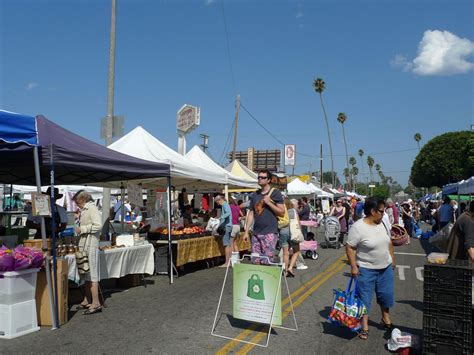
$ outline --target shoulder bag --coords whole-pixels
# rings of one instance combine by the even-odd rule
[[[84,245],[83,249],[76,252],[75,254],[76,262],[79,274],[82,275],[86,274],[90,272],[90,267],[87,252],[84,250],[85,248],[86,243],[90,237],[91,236],[88,236],[84,244]]]
[[[290,218],[289,221],[290,233],[291,241],[297,243],[304,241],[304,236],[301,230],[300,224],[295,210],[295,216],[294,218]]]

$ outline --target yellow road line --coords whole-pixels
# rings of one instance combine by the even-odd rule
[[[300,294],[309,288],[311,284],[323,277],[336,268],[340,267],[340,263],[347,257],[343,255],[327,268],[311,279],[298,288],[298,289],[291,293],[291,298],[294,299]],[[236,339],[229,342],[216,352],[216,355],[222,355],[227,353],[240,344],[239,340],[243,340],[253,332],[257,328],[257,324],[252,324],[249,328],[241,332],[236,338]],[[282,302],[282,307],[289,303],[290,297],[286,297]]]
[[[296,308],[307,298],[313,293],[321,286],[330,278],[336,274],[344,268],[345,264],[341,264],[329,274],[328,274],[322,279],[313,286],[301,296],[298,300],[293,303],[293,307]],[[240,355],[246,354],[256,346],[252,344],[246,344],[235,354]],[[258,343],[268,334],[266,333],[260,332],[251,339],[250,342]],[[291,305],[284,310],[282,317],[282,319],[286,318],[291,312]]]

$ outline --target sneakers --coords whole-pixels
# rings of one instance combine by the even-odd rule
[[[298,270],[304,270],[308,269],[308,266],[306,265],[300,265],[295,268]]]

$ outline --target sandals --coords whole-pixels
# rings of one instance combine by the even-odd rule
[[[287,269],[285,276],[288,277],[295,277],[295,275],[292,271],[288,270]]]
[[[361,329],[358,334],[358,337],[362,340],[368,340],[369,334],[369,330],[367,329]]]
[[[85,310],[89,309],[91,305],[89,304],[82,304],[82,303],[78,305],[76,309],[79,310]]]
[[[99,306],[94,308],[90,307],[82,313],[85,315],[89,315],[102,312],[102,306]]]
[[[386,323],[382,318],[381,321],[381,325],[382,325],[384,330],[391,330],[395,328],[396,327],[392,324],[394,323]]]

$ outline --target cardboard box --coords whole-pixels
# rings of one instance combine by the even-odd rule
[[[26,239],[22,242],[25,247],[29,247],[33,248],[42,249],[42,240],[40,239]],[[49,238],[47,238],[47,245],[49,250],[51,250],[51,239]]]
[[[68,320],[68,264],[66,260],[62,259],[57,259],[57,276],[58,298],[58,316],[60,325],[65,324]],[[36,290],[36,304],[38,320],[38,324],[43,326],[52,325],[50,304],[46,278],[46,274],[45,270],[41,270],[38,274]],[[52,271],[50,276],[53,276]]]

